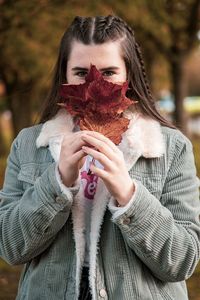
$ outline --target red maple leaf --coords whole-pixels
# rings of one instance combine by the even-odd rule
[[[107,117],[107,115],[102,116],[100,114],[97,118],[97,116],[89,117],[87,116],[81,119],[79,123],[81,131],[82,130],[87,130],[96,131],[102,134],[107,137],[111,140],[117,145],[121,142],[122,138],[121,134],[127,130],[129,124],[129,120],[123,117]]]
[[[81,116],[83,115],[89,101],[86,96],[88,87],[89,84],[85,82],[84,84],[75,85],[71,84],[63,84],[61,87],[60,91],[60,95],[64,100],[65,101],[64,106],[69,113],[73,115],[77,115]]]
[[[111,139],[115,144],[119,144],[123,132],[128,128],[129,120],[122,116],[123,111],[136,102],[126,97],[126,92],[128,88],[128,83],[127,81],[122,84],[116,84],[106,81],[94,65],[91,65],[90,71],[85,78],[85,83],[77,85],[65,84],[61,85],[60,94],[65,103],[59,103],[62,107],[63,105],[71,115],[79,117],[80,130],[91,130],[100,132]]]

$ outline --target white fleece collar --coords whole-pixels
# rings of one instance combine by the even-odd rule
[[[124,117],[130,119],[130,122],[127,131],[123,133],[121,143],[117,147],[123,152],[124,156],[128,169],[130,169],[135,161],[141,156],[148,158],[160,157],[164,152],[164,144],[160,124],[156,121],[149,118],[144,117],[138,113],[133,112],[127,109],[124,113]],[[60,109],[55,117],[43,124],[41,131],[37,139],[36,144],[38,148],[41,147],[49,146],[51,153],[55,161],[58,161],[62,139],[65,134],[75,132],[77,129],[72,116],[67,113],[65,109]]]

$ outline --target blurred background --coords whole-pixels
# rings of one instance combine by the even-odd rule
[[[134,0],[93,1],[81,0],[74,1],[20,0],[14,1],[0,0],[0,188],[2,187],[7,157],[11,143],[20,130],[37,122],[43,103],[50,87],[52,74],[57,55],[60,40],[66,28],[76,15],[85,16],[115,14],[125,19],[134,30],[137,39],[142,48],[146,68],[151,87],[158,107],[165,116],[174,122],[190,139],[193,143],[198,176],[200,176],[200,0],[194,0]],[[0,300],[10,300],[15,299],[21,266],[10,267],[4,261],[0,259]],[[200,300],[200,263],[194,274],[187,282],[190,300]]]

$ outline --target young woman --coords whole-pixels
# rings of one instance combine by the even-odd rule
[[[118,300],[127,299],[158,299],[188,299],[186,285],[184,280],[191,276],[198,262],[200,253],[200,238],[198,180],[197,180],[191,143],[182,133],[164,120],[157,110],[147,83],[142,56],[132,30],[123,20],[115,16],[76,17],[62,38],[51,90],[39,125],[22,130],[13,143],[8,160],[4,185],[1,192],[0,221],[1,234],[0,251],[2,257],[11,264],[25,264],[20,281],[17,299],[22,300],[51,299],[51,300],[100,299]],[[92,63],[106,79],[114,83],[129,82],[128,97],[139,102],[132,106],[123,113],[130,121],[129,127],[124,134],[120,144],[116,145],[108,138],[98,132],[85,130],[81,131],[72,116],[56,104],[60,101],[59,90],[62,83],[77,84],[83,83]],[[91,156],[95,158],[97,165],[90,165]],[[93,176],[86,176],[90,166]]]

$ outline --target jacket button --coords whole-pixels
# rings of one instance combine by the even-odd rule
[[[105,290],[106,289],[101,289],[99,293],[102,298],[105,298],[107,294]]]
[[[131,221],[130,218],[127,218],[123,220],[123,224],[125,225],[129,225]]]
[[[59,197],[55,197],[57,198],[55,199],[56,203],[63,205],[65,202],[65,200],[61,197],[57,196]]]

